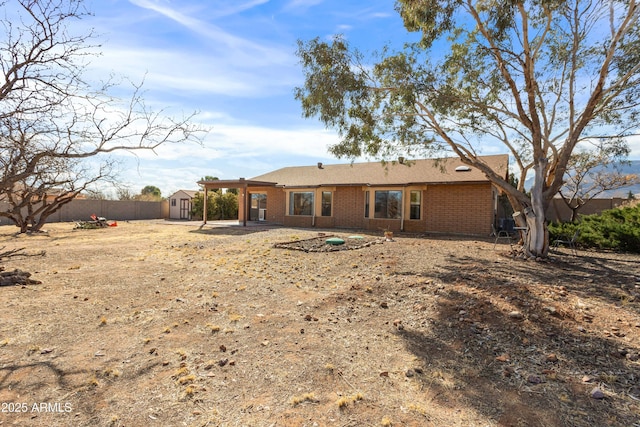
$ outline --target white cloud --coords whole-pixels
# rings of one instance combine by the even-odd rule
[[[216,176],[222,179],[250,178],[285,166],[312,165],[319,161],[334,163],[341,162],[327,153],[327,146],[338,141],[337,136],[329,132],[316,129],[283,130],[252,126],[218,125],[205,139],[203,147],[193,144],[166,144],[153,151],[139,151],[134,154],[120,153],[125,167],[121,181],[135,192],[146,185],[154,185],[160,188],[165,196],[179,189],[196,189],[196,182],[205,175]]]
[[[319,129],[278,129],[249,125],[242,125],[214,124],[212,130],[205,136],[202,147],[194,143],[188,144],[165,144],[153,151],[140,151],[135,154],[140,160],[148,160],[161,159],[171,161],[178,161],[182,159],[196,159],[200,162],[223,159],[227,161],[245,158],[277,156],[296,156],[315,157],[324,159],[331,158],[328,154],[328,146],[338,142],[338,136],[334,133]]]
[[[634,160],[640,160],[640,135],[636,135],[629,138],[628,141],[631,152],[629,156],[629,159]]]
[[[157,1],[143,0],[129,0],[134,4],[140,7],[154,11],[176,22],[190,30],[208,39],[212,42],[220,43],[223,48],[252,54],[261,57],[273,55],[279,56],[279,50],[268,47],[245,38],[236,36],[224,30],[211,22],[225,15],[236,13],[250,7],[264,2],[253,2],[222,13],[217,13],[213,12],[213,16],[209,15],[212,9],[207,9],[207,15],[210,21],[206,21],[199,19],[177,10],[165,6],[161,6]],[[214,11],[220,9],[214,7]]]
[[[207,104],[215,104],[217,95],[238,98],[264,97],[276,94],[291,93],[292,89],[302,78],[295,68],[279,64],[267,64],[255,65],[271,59],[265,58],[252,61],[248,58],[221,58],[217,56],[203,56],[193,52],[185,51],[181,52],[165,50],[151,49],[118,48],[114,46],[104,50],[103,55],[92,62],[90,78],[97,81],[112,72],[115,66],[118,73],[125,76],[138,83],[144,79],[144,90],[148,92],[146,99],[160,93],[170,94],[174,104],[187,101],[186,110],[207,108]],[[290,62],[294,63],[293,55]]]

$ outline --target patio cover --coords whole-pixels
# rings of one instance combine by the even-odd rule
[[[207,210],[208,192],[210,189],[231,188],[237,188],[241,190],[240,197],[243,197],[245,210],[250,204],[248,198],[249,192],[247,191],[249,187],[253,187],[260,186],[258,187],[272,186],[274,187],[278,184],[274,182],[251,180],[247,180],[243,178],[240,178],[236,180],[201,180],[196,183],[200,185],[204,188],[203,225],[207,223]],[[245,213],[243,221],[243,226],[247,226],[247,214]]]

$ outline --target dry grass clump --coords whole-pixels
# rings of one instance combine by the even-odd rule
[[[316,403],[320,401],[315,397],[314,393],[305,393],[303,394],[298,396],[294,396],[291,398],[291,402],[293,406],[296,406],[303,403]]]
[[[353,395],[345,396],[344,396],[340,398],[336,401],[337,405],[340,409],[343,409],[350,405],[348,404],[354,403],[360,401],[364,399],[364,397],[362,393],[359,392]]]

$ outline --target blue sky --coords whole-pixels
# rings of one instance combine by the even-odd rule
[[[303,84],[302,70],[295,54],[297,39],[308,40],[315,37],[327,39],[342,33],[351,44],[366,52],[378,49],[388,42],[399,46],[414,36],[406,32],[391,0],[88,0],[86,4],[95,15],[76,24],[94,28],[99,35],[101,56],[92,60],[89,72],[92,79],[105,79],[112,73],[139,82],[144,79],[145,99],[150,107],[178,117],[199,111],[193,122],[211,128],[200,146],[193,144],[167,144],[154,152],[138,152],[136,157],[126,156],[121,181],[135,193],[147,185],[156,185],[165,197],[180,189],[197,189],[196,181],[206,175],[223,179],[250,178],[282,167],[344,162],[329,155],[326,148],[339,140],[335,132],[326,130],[317,119],[303,119],[300,105],[293,97],[294,88]],[[640,159],[640,137],[632,141],[632,159]],[[485,154],[505,151],[495,148]]]
[[[378,48],[391,41],[400,45],[409,37],[390,0],[351,1],[347,0],[239,0],[94,0],[86,3],[95,16],[81,23],[94,28],[99,35],[101,56],[91,60],[91,78],[105,78],[111,73],[126,76],[134,82],[144,81],[146,103],[156,110],[165,109],[168,114],[179,117],[198,110],[194,121],[210,128],[202,147],[194,144],[166,145],[155,152],[137,153],[137,158],[128,157],[121,178],[135,193],[147,185],[156,185],[166,197],[178,189],[197,189],[196,181],[206,175],[227,179],[250,178],[281,167],[344,162],[328,155],[327,146],[338,141],[336,134],[325,129],[318,120],[302,118],[301,106],[293,97],[293,89],[303,83],[302,70],[295,55],[297,39],[328,38],[341,33],[362,50]]]

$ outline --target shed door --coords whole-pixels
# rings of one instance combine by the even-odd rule
[[[180,219],[190,219],[191,215],[190,216],[191,208],[191,204],[190,199],[180,199]]]

